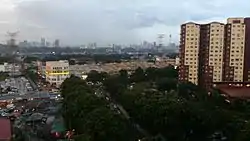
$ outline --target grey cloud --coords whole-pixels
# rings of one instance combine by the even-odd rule
[[[153,36],[145,34],[155,34],[153,28],[157,28],[157,32],[159,30],[156,26],[160,27],[163,31],[166,30],[176,31],[173,36],[178,36],[178,28],[180,24],[188,20],[197,21],[201,21],[218,17],[224,18],[227,16],[234,16],[246,13],[249,6],[245,5],[240,5],[240,3],[233,0],[212,0],[208,1],[202,0],[145,0],[72,0],[43,0],[39,1],[35,0],[23,0],[16,3],[15,11],[18,18],[17,22],[23,24],[32,26],[33,32],[37,34],[36,36],[54,36],[54,38],[59,38],[68,43],[83,43],[96,41],[105,43],[114,42],[120,42],[124,43],[141,41],[147,36]],[[233,10],[227,6],[233,6],[237,9],[233,12]],[[248,0],[241,0],[241,3],[246,4]],[[151,32],[145,32],[145,29]],[[237,8],[241,8],[240,12]]]

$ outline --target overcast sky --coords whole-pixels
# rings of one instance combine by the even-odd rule
[[[180,24],[189,21],[203,22],[218,21],[225,21],[226,17],[250,16],[250,7],[249,0],[0,0],[0,42],[6,41],[6,31],[19,31],[18,40],[35,40],[40,41],[41,36],[49,40],[59,39],[65,44],[72,44],[70,45],[82,44],[90,42],[95,42],[103,44],[116,43],[120,43],[124,44],[131,43],[139,43],[144,40],[151,41],[157,41],[157,35],[162,33],[166,34],[165,43],[169,41],[169,34],[172,34],[173,42],[178,42],[179,34],[179,28]]]

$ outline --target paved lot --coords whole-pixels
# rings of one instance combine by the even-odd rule
[[[7,94],[19,94],[23,95],[27,93],[28,92],[33,91],[33,88],[32,88],[29,80],[24,77],[20,77],[16,78],[11,78],[4,80],[6,81],[1,81],[0,84],[4,92],[2,93]]]

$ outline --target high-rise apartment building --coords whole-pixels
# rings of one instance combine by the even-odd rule
[[[198,80],[199,78],[199,84],[206,88],[209,88],[213,83],[214,82],[222,82],[223,76],[223,68],[224,38],[224,33],[225,25],[221,23],[216,22],[212,22],[212,23],[201,25],[200,39],[200,44],[199,61],[200,59],[199,68],[199,75]]]
[[[244,68],[244,61],[248,61],[244,59],[245,55],[245,50],[247,46],[245,44],[245,38],[246,34],[245,29],[246,29],[246,25],[244,21],[244,18],[229,18],[226,25],[226,34],[225,32],[226,38],[226,45],[224,49],[225,50],[224,63],[225,67],[224,72],[225,73],[224,77],[224,81],[228,81],[243,82]]]
[[[199,58],[200,38],[200,25],[193,23],[188,23],[181,26],[181,31],[180,50],[180,56],[179,54],[180,60],[180,65],[179,77],[180,81],[187,81],[191,82],[195,84],[198,84],[198,76],[199,62]]]
[[[180,49],[180,58],[179,77],[179,81],[188,81],[193,83],[198,84],[208,89],[212,87],[214,83],[219,82],[243,82],[250,81],[250,18],[229,18],[226,24],[214,22],[207,24],[186,23],[181,26]]]

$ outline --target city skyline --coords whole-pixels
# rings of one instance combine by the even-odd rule
[[[225,22],[226,17],[243,17],[247,16],[249,7],[247,0],[239,2],[231,0],[225,2],[221,1],[212,0],[208,2],[203,2],[196,0],[179,0],[173,1],[159,0],[155,1],[151,0],[146,2],[141,0],[131,1],[133,0],[120,1],[108,0],[104,2],[99,0],[84,1],[80,0],[75,0],[70,2],[65,0],[2,0],[0,8],[0,31],[1,42],[6,41],[6,31],[20,31],[18,38],[19,41],[26,40],[39,40],[42,36],[49,40],[61,39],[62,44],[71,45],[76,45],[92,42],[96,42],[100,44],[121,43],[119,44],[139,43],[144,40],[152,42],[157,41],[157,35],[162,33],[166,35],[164,41],[165,45],[169,40],[167,35],[172,34],[173,42],[178,43],[179,41],[179,24],[189,21],[199,22],[216,21]],[[234,6],[234,9],[229,8]]]

